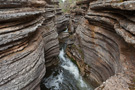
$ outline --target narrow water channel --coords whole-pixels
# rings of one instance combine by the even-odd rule
[[[93,90],[90,85],[86,83],[86,82],[83,78],[79,73],[79,71],[76,65],[70,60],[69,59],[66,55],[65,56],[64,50],[63,48],[60,52],[59,56],[60,62],[60,64],[56,67],[50,70],[52,70],[52,71],[49,76],[46,76],[43,81],[42,83],[41,90]]]

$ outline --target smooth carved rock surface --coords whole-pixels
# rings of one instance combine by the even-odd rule
[[[134,9],[135,11],[134,4],[134,0],[92,0],[94,1],[87,0],[91,2],[89,2],[89,8],[85,12],[85,16],[81,18],[82,14],[80,17],[79,15],[81,21],[80,22],[73,25],[73,27],[76,27],[75,32],[75,33],[70,36],[73,41],[74,38],[74,44],[68,46],[67,50],[67,54],[71,57],[76,60],[79,67],[83,75],[87,77],[92,85],[98,88],[95,89],[98,90],[134,90],[135,86],[134,77],[135,79],[135,43],[134,28],[135,24],[134,15],[135,14]],[[70,12],[73,14],[77,14],[77,12]],[[74,20],[74,16],[73,15],[72,23],[74,23],[73,20]]]
[[[61,27],[55,22],[66,24],[64,23],[68,20],[64,17],[66,21],[65,21],[57,20],[57,19],[56,15],[60,13],[59,17],[64,15],[58,9],[58,1],[56,0],[5,0],[1,0],[0,3],[0,90],[40,90],[40,83],[46,71],[46,67],[57,63],[57,58],[56,58],[59,53],[59,45],[57,27]],[[63,28],[65,27],[64,25]]]

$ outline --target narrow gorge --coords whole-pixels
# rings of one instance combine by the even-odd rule
[[[65,2],[61,0],[0,0],[0,90],[135,90],[135,0],[65,0]],[[59,3],[63,3],[62,8]]]

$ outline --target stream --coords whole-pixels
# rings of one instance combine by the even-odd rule
[[[80,74],[78,68],[65,54],[64,49],[61,49],[60,53],[59,54],[60,64],[56,67],[51,69],[51,70],[50,74],[45,77],[42,82],[41,89],[42,90],[93,90],[91,86],[86,82]]]

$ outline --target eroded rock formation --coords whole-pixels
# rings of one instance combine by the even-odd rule
[[[45,71],[46,66],[49,66],[57,63],[57,58],[56,58],[59,52],[59,46],[58,35],[57,30],[60,30],[60,28],[64,28],[61,30],[64,30],[66,26],[67,20],[63,15],[63,19],[58,18],[58,16],[62,16],[62,13],[58,7],[58,1],[56,0],[1,0],[0,3],[0,90],[36,90],[40,89],[40,84],[41,80],[45,74],[46,70]],[[61,26],[57,25],[61,23]]]
[[[49,0],[47,1],[48,5],[47,4],[45,8],[46,10],[46,11],[44,15],[45,19],[46,18],[43,25],[42,24],[42,28],[44,31],[43,35],[44,39],[46,45],[45,46],[46,65],[47,67],[52,65],[53,64],[57,64],[58,60],[57,57],[59,53],[59,44],[58,35],[66,29],[68,24],[68,18],[64,17],[66,16],[64,15],[59,7],[59,3],[58,0]]]
[[[75,31],[75,33],[70,36],[73,42],[74,39],[74,44],[68,46],[67,51],[68,56],[77,61],[77,63],[81,71],[82,75],[86,76],[89,80],[92,85],[96,87],[99,86],[96,90],[134,90],[135,86],[135,55],[134,30],[135,22],[134,18],[135,10],[135,1],[133,0],[85,0],[80,2],[78,2],[77,5],[81,5],[80,7],[85,5],[86,3],[85,2],[89,3],[89,8],[83,13],[78,13],[79,11],[75,12],[75,10],[71,12],[75,17],[79,14],[80,21],[74,24],[73,27],[75,27],[74,33]],[[73,16],[72,23],[73,23],[74,18]],[[84,16],[82,15],[85,14]]]
[[[0,3],[0,90],[36,90],[40,89],[39,85],[46,71],[46,67],[48,67],[54,64],[57,64],[57,56],[59,52],[59,42],[58,35],[60,39],[66,38],[68,44],[69,44],[66,51],[68,56],[74,60],[76,60],[77,64],[81,71],[82,75],[89,79],[88,81],[95,87],[97,87],[96,90],[134,90],[135,88],[135,32],[134,28],[135,24],[135,0],[84,0],[77,2],[71,11],[69,31],[70,35],[67,32],[63,33],[68,23],[68,19],[62,14],[61,10],[58,6],[58,0],[1,0]]]

